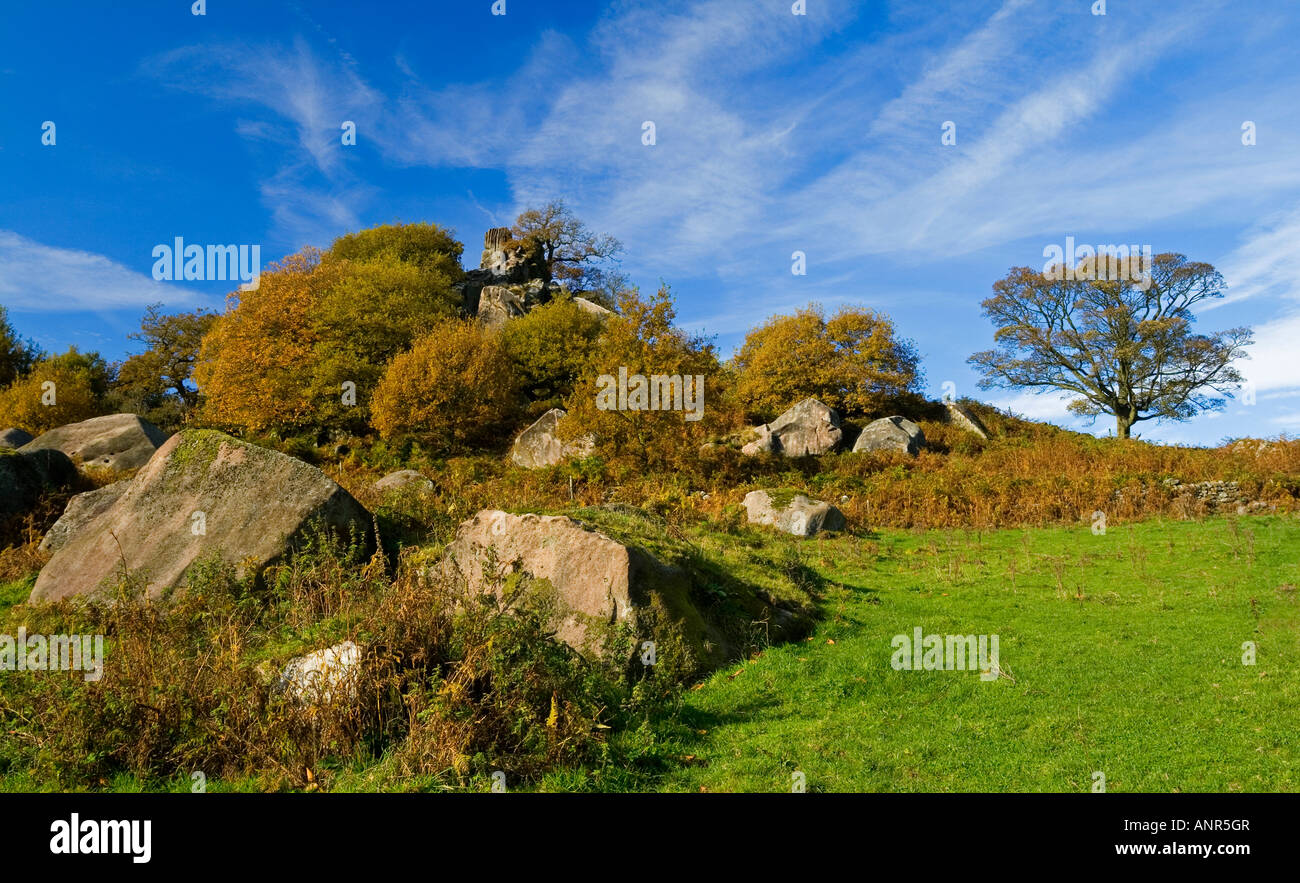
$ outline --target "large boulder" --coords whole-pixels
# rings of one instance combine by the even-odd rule
[[[0,521],[24,514],[33,509],[45,494],[67,488],[76,480],[78,470],[67,455],[57,450],[15,451],[8,449],[0,449]]]
[[[19,448],[33,440],[34,436],[21,429],[11,427],[0,432],[0,449],[15,449]]]
[[[989,439],[988,430],[974,411],[960,402],[945,399],[944,403],[947,410],[947,421],[983,439]]]
[[[772,526],[786,533],[802,537],[810,536],[822,530],[843,530],[846,524],[843,514],[835,507],[825,502],[812,499],[802,494],[787,495],[778,491],[758,490],[747,494],[744,500],[748,523]]]
[[[814,398],[807,398],[792,407],[771,423],[756,427],[757,439],[742,448],[742,453],[753,456],[762,453],[775,453],[790,457],[824,454],[836,450],[844,439],[838,412]]]
[[[594,440],[589,436],[566,442],[559,437],[557,430],[559,421],[568,415],[564,410],[556,408],[548,411],[519,435],[513,443],[509,459],[515,464],[527,468],[539,468],[553,466],[572,458],[588,455],[594,446]]]
[[[899,451],[914,456],[918,454],[925,444],[924,434],[917,424],[901,416],[892,416],[874,421],[863,430],[854,444],[853,452]]]
[[[76,495],[69,501],[62,515],[44,536],[39,548],[48,551],[55,551],[67,543],[68,539],[113,505],[129,486],[130,481],[119,481],[94,490]]]
[[[690,578],[682,569],[664,564],[638,548],[626,546],[565,516],[516,515],[487,509],[461,524],[443,562],[448,574],[463,581],[471,592],[501,592],[514,574],[526,574],[549,583],[556,603],[554,627],[556,638],[590,658],[618,652],[614,637],[622,626],[637,640],[622,647],[633,655],[618,662],[631,662],[643,639],[656,640],[662,656],[673,646],[684,646],[693,660],[684,663],[685,669],[716,662],[723,639],[712,633],[690,600]],[[667,637],[670,629],[681,644]],[[495,572],[488,564],[496,561]]]
[[[62,426],[47,432],[22,447],[24,451],[56,449],[85,465],[92,465],[121,470],[135,469],[144,465],[167,438],[166,433],[134,414],[113,414]]]
[[[257,572],[284,557],[304,539],[313,525],[341,534],[357,532],[370,541],[372,517],[350,494],[314,467],[279,452],[252,445],[215,431],[186,430],[170,438],[137,474],[114,503],[69,537],[41,571],[32,593],[31,601],[45,601],[95,593],[111,585],[124,568],[142,580],[147,596],[157,598],[186,584],[188,570],[197,560],[214,556],[236,567],[240,573]]]

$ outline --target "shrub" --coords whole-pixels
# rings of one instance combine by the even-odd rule
[[[391,358],[406,349],[431,325],[458,314],[462,301],[453,284],[463,275],[458,264],[462,246],[436,224],[387,225],[341,237],[328,252],[309,249],[287,258],[262,273],[258,290],[231,294],[227,312],[204,338],[195,377],[204,399],[200,420],[229,430],[294,432],[326,427],[363,433],[369,426],[370,396]],[[355,399],[345,396],[345,389],[355,391]]]
[[[408,436],[435,448],[449,450],[484,444],[502,435],[518,412],[518,382],[499,333],[470,320],[448,320],[437,327],[392,361],[375,390],[371,413],[375,427],[385,439]]]
[[[203,338],[194,375],[201,394],[200,420],[224,429],[259,432],[305,428],[312,422],[315,410],[309,392],[312,360],[319,337],[310,318],[316,305],[320,252],[306,248],[263,271],[258,289],[229,294],[227,311]]]
[[[429,575],[426,557],[413,550],[390,578],[381,558],[363,559],[355,547],[318,539],[268,574],[264,587],[215,559],[196,563],[188,590],[165,605],[141,601],[129,575],[107,601],[37,605],[19,613],[31,634],[103,634],[107,661],[100,680],[87,682],[79,671],[17,680],[0,695],[0,774],[19,769],[61,789],[94,787],[126,773],[148,788],[188,783],[188,771],[203,770],[210,780],[252,777],[259,788],[327,789],[337,782],[339,767],[371,764],[370,776],[391,777],[390,787],[411,787],[413,775],[428,787],[474,786],[499,768],[524,781],[556,765],[602,761],[608,731],[627,727],[631,716],[672,698],[677,687],[657,682],[649,693],[614,668],[586,661],[550,636],[545,596],[521,582],[515,594],[468,596],[464,587]],[[289,658],[347,638],[363,647],[352,702],[342,698],[305,707],[277,689],[278,672]]]
[[[561,433],[576,436],[590,432],[596,437],[597,453],[604,461],[636,469],[659,468],[671,471],[696,463],[699,448],[726,420],[719,383],[724,377],[713,346],[706,338],[689,335],[674,326],[675,311],[670,293],[665,285],[651,298],[642,298],[635,289],[621,294],[618,313],[606,319],[604,334],[566,405],[572,419],[561,422]],[[673,375],[703,378],[702,419],[688,421],[686,410],[620,410],[600,407],[598,396],[607,385],[601,383],[601,376],[618,378],[621,367],[631,376]]]

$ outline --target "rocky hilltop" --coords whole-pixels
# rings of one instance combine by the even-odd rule
[[[554,280],[546,260],[537,246],[513,239],[510,228],[500,227],[487,230],[484,239],[484,247],[479,268],[467,271],[463,280],[456,284],[462,295],[463,307],[467,315],[476,316],[487,325],[500,326],[510,319],[522,315],[562,294],[572,294],[574,302],[585,309],[602,314],[610,312],[578,292],[570,292],[565,283]]]

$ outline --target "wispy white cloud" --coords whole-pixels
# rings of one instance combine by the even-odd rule
[[[288,130],[269,124],[270,120],[241,120],[237,130],[249,138],[292,144],[309,156],[317,169],[328,176],[339,172],[342,161],[340,146],[341,123],[349,119],[365,129],[373,123],[385,97],[364,82],[351,58],[339,53],[325,61],[305,39],[298,36],[288,46],[272,44],[202,44],[175,48],[148,60],[143,69],[172,87],[208,96],[240,107],[258,106],[290,124]]]
[[[377,191],[361,181],[348,169],[341,127],[346,121],[356,125],[359,140],[376,135],[385,97],[363,80],[353,59],[330,42],[329,56],[320,54],[301,36],[287,44],[205,44],[176,48],[149,60],[144,69],[173,87],[209,97],[246,113],[254,109],[261,117],[240,116],[234,130],[252,145],[265,145],[272,169],[260,186],[263,203],[271,214],[274,236],[292,249],[305,244],[324,244],[348,229],[356,229],[360,211]]]
[[[1219,269],[1229,286],[1228,294],[1224,298],[1206,303],[1205,311],[1265,295],[1300,301],[1300,264],[1295,259],[1296,242],[1300,242],[1300,210],[1270,214],[1246,233],[1244,242],[1220,262]]]
[[[45,245],[9,231],[0,231],[0,302],[11,309],[48,312],[97,311],[141,307],[158,301],[182,308],[199,302],[199,297],[182,286],[155,281],[152,277],[129,269],[99,254]]]

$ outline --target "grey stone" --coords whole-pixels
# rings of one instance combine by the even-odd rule
[[[588,435],[567,443],[558,436],[557,429],[560,420],[568,415],[564,410],[556,408],[548,411],[521,433],[515,440],[509,457],[514,464],[528,468],[542,468],[556,465],[569,459],[587,456],[594,447],[594,439]]]
[[[507,576],[518,573],[548,582],[555,595],[554,636],[588,658],[610,658],[612,631],[624,625],[636,636],[654,638],[647,629],[654,617],[665,617],[676,624],[697,661],[707,661],[714,652],[705,647],[709,636],[703,619],[690,600],[690,579],[682,569],[666,565],[639,549],[626,546],[565,516],[516,515],[487,509],[461,524],[443,562],[446,573],[462,581],[472,593],[502,592]],[[496,571],[487,566],[495,559]],[[655,616],[646,618],[651,607]]]
[[[411,487],[416,487],[422,490],[429,490],[434,487],[433,482],[417,471],[408,469],[396,471],[385,476],[375,483],[375,488],[382,491]]]
[[[758,490],[747,494],[744,501],[749,523],[772,526],[786,533],[802,537],[810,536],[822,530],[842,530],[846,525],[846,520],[841,512],[831,504],[818,500],[814,500],[802,494],[796,494],[783,506],[778,506],[773,498],[772,491]]]
[[[757,438],[742,448],[742,453],[753,456],[765,452],[781,454],[788,457],[823,454],[836,450],[844,439],[839,413],[814,398],[807,398],[792,407],[771,423],[756,427]]]
[[[924,448],[925,440],[923,433],[917,424],[900,416],[891,416],[874,421],[863,430],[853,446],[853,452],[899,451],[914,456]]]
[[[76,495],[69,501],[62,515],[46,534],[40,544],[40,549],[47,551],[55,551],[67,543],[70,537],[74,535],[113,505],[129,486],[130,481],[118,481],[92,491]]]
[[[603,317],[614,315],[612,311],[586,298],[579,296],[574,296],[572,299],[573,303],[585,311]]]
[[[295,458],[209,430],[185,430],[168,440],[130,482],[114,503],[68,537],[39,574],[31,596],[32,602],[93,594],[112,585],[123,569],[141,579],[146,596],[157,599],[186,585],[189,568],[198,560],[214,556],[235,567],[239,574],[259,573],[300,545],[314,525],[340,535],[355,534],[372,545],[372,517],[351,495],[317,469]]]
[[[8,428],[0,432],[0,449],[15,449],[19,448],[33,440],[34,436],[19,428]]]
[[[23,446],[22,451],[54,449],[61,451],[82,464],[121,470],[135,469],[143,466],[168,436],[152,424],[133,414],[113,414],[62,426],[47,432]]]
[[[509,288],[499,285],[488,285],[483,288],[480,295],[477,311],[477,318],[489,327],[499,327],[511,319],[524,315],[527,311],[524,300]]]
[[[276,686],[278,691],[287,695],[300,706],[316,707],[353,701],[358,693],[358,676],[360,671],[361,651],[358,645],[349,640],[293,659],[281,671]]]
[[[947,410],[947,418],[949,422],[983,439],[989,439],[988,430],[974,411],[959,402],[945,399],[944,403]]]

